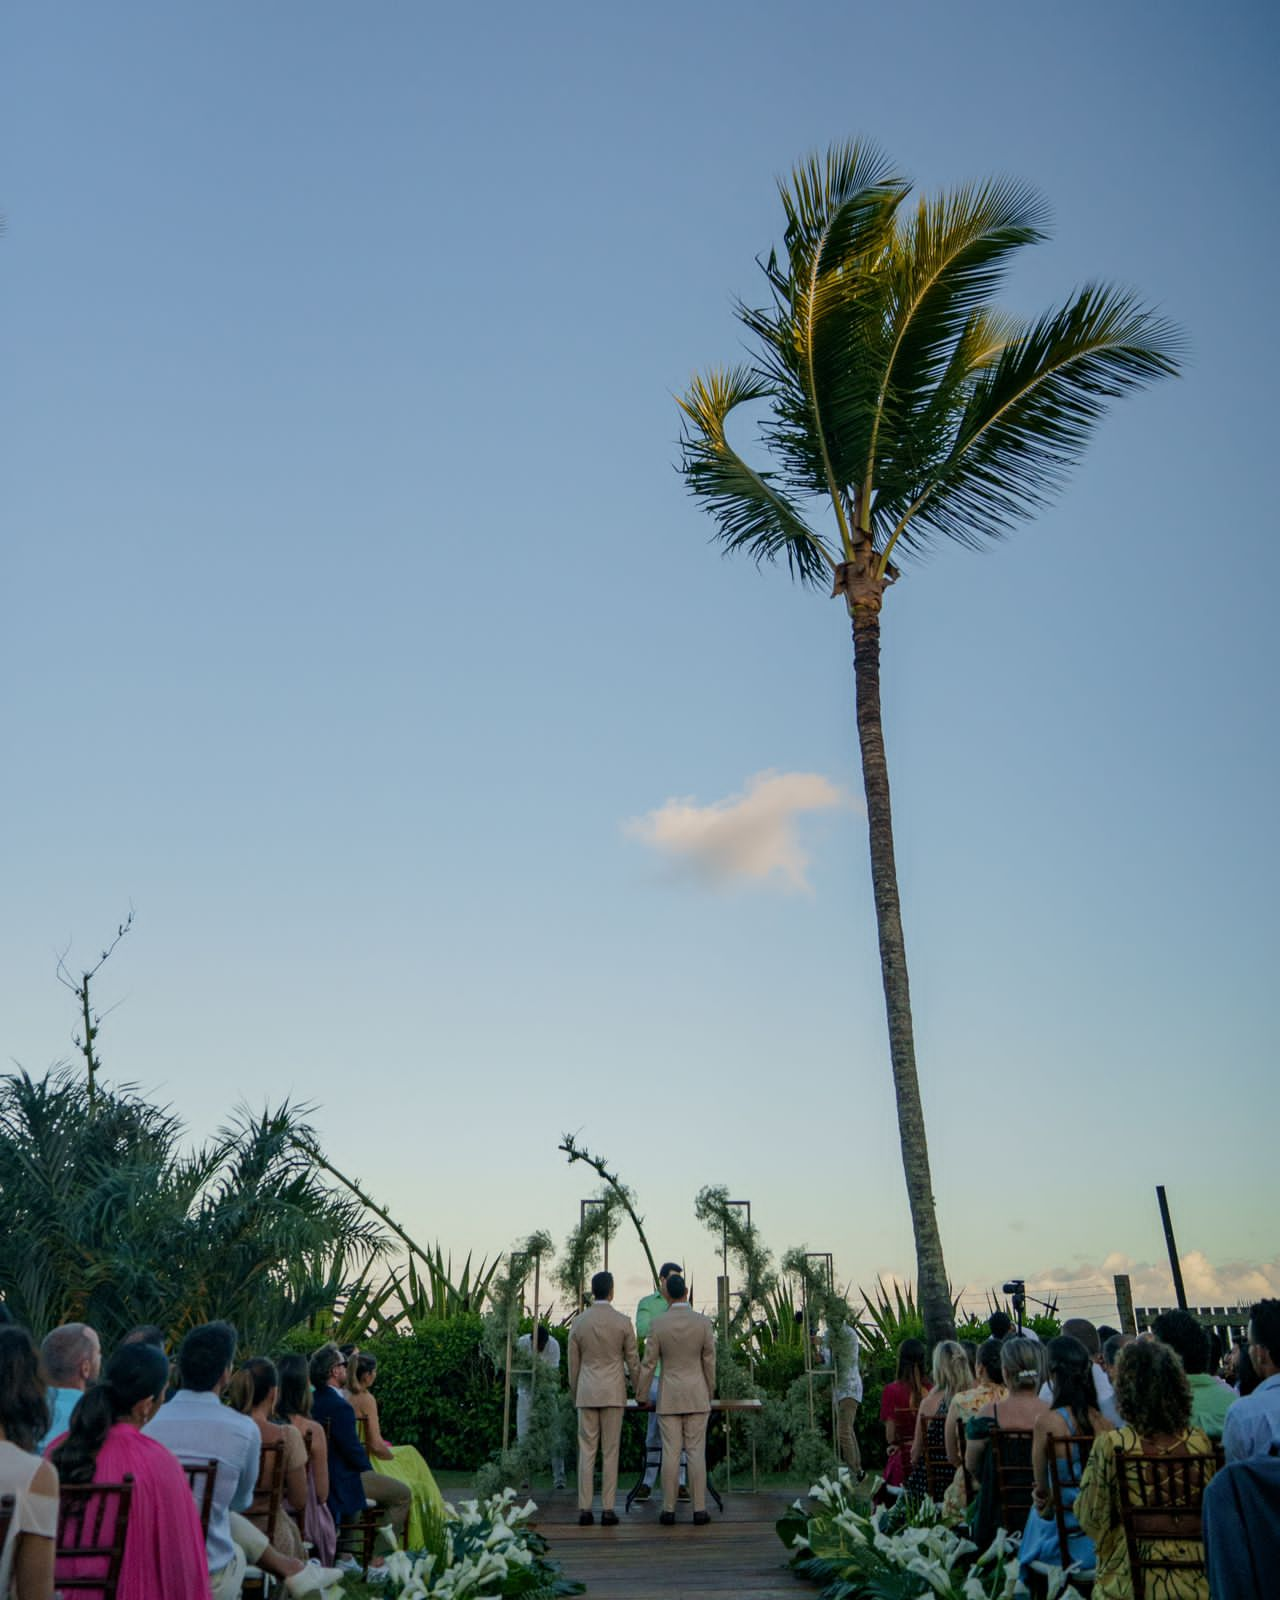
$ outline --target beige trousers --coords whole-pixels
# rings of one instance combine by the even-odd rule
[[[856,1478],[861,1471],[860,1448],[856,1433],[856,1420],[858,1401],[852,1397],[837,1401],[837,1439],[839,1452],[850,1473]]]
[[[659,1413],[659,1419],[662,1441],[661,1479],[664,1511],[672,1513],[676,1510],[681,1450],[686,1453],[688,1482],[693,1510],[697,1512],[705,1511],[707,1478],[705,1449],[708,1412],[691,1413]]]
[[[367,1499],[375,1503],[386,1512],[399,1541],[402,1545],[412,1500],[412,1491],[406,1483],[370,1470],[361,1474],[362,1485]]]
[[[624,1407],[579,1407],[578,1412],[578,1504],[580,1510],[590,1510],[593,1502],[595,1460],[598,1447],[601,1454],[601,1503],[603,1511],[613,1511],[616,1499],[619,1448]]]
[[[246,1559],[243,1551],[237,1547],[233,1560],[217,1572],[210,1574],[210,1578],[213,1600],[240,1600],[246,1568]]]

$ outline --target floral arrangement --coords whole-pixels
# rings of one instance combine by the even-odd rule
[[[560,1577],[558,1564],[547,1559],[547,1543],[530,1524],[537,1508],[531,1500],[517,1506],[515,1492],[509,1488],[484,1500],[470,1500],[447,1508],[442,1552],[396,1553],[386,1559],[387,1581],[380,1593],[401,1600],[477,1600],[481,1597],[525,1597],[529,1600],[542,1600],[583,1593],[584,1584]]]
[[[927,1501],[872,1511],[863,1486],[856,1487],[843,1467],[835,1478],[823,1477],[809,1489],[809,1506],[797,1499],[777,1525],[780,1538],[793,1551],[792,1564],[798,1574],[823,1586],[819,1600],[973,1600],[1010,1600],[1019,1591],[1017,1542],[1002,1530],[987,1550],[980,1552],[974,1543],[940,1521],[938,1509]],[[1049,1575],[1049,1600],[1083,1600],[1062,1572]]]

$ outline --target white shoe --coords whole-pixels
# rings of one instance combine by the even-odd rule
[[[293,1596],[318,1595],[340,1583],[346,1574],[343,1569],[323,1567],[315,1564],[309,1564],[300,1571],[286,1578],[283,1583],[286,1591]]]

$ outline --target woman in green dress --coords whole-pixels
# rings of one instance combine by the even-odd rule
[[[438,1529],[444,1521],[444,1502],[430,1469],[418,1450],[410,1445],[393,1446],[381,1433],[377,1403],[371,1392],[377,1375],[377,1360],[370,1353],[354,1353],[349,1367],[348,1390],[365,1446],[377,1472],[403,1482],[413,1493],[405,1535],[407,1549],[416,1551],[433,1546],[429,1525]]]

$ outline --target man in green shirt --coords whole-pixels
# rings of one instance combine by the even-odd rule
[[[642,1299],[637,1306],[635,1326],[642,1354],[644,1341],[655,1319],[666,1313],[670,1303],[665,1292],[668,1278],[674,1274],[682,1274],[682,1266],[672,1262],[664,1262],[659,1273],[659,1288]],[[659,1473],[662,1453],[660,1427],[656,1410],[650,1410],[646,1433],[646,1465],[643,1481],[633,1496],[638,1501],[650,1498]],[[687,1497],[684,1460],[682,1455],[680,1483],[681,1497]],[[656,1376],[651,1385],[650,1401],[656,1407],[658,1382]],[[645,1398],[637,1394],[637,1401]]]
[[[1184,1310],[1170,1310],[1160,1314],[1152,1325],[1152,1331],[1157,1339],[1171,1348],[1179,1355],[1188,1379],[1192,1400],[1191,1425],[1200,1428],[1213,1440],[1221,1440],[1227,1409],[1236,1398],[1235,1392],[1208,1372],[1210,1341],[1205,1329],[1192,1314]]]

